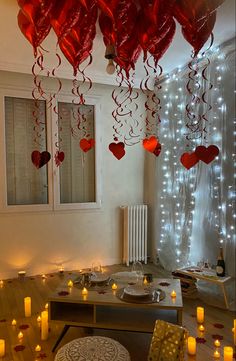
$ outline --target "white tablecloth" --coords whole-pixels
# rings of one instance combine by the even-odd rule
[[[57,355],[56,353],[55,361],[130,361],[130,357],[128,351],[118,342],[110,338],[98,336],[90,336],[76,339],[68,343],[58,350]]]

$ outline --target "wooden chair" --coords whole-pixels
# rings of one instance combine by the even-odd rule
[[[125,347],[118,342],[113,339],[107,337],[97,336],[88,336],[86,337],[78,338],[68,343],[58,350],[54,361],[92,361],[96,360],[113,361],[130,361],[130,357],[129,353]]]

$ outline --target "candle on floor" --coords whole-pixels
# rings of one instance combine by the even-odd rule
[[[229,346],[225,346],[224,349],[224,361],[233,361],[233,348]]]
[[[41,318],[40,314],[37,318],[37,322],[40,323],[41,322]]]
[[[188,354],[191,355],[196,355],[196,340],[195,338],[190,336],[190,338],[189,336],[187,342]]]
[[[202,307],[197,307],[197,322],[201,324],[204,323],[204,308]]]
[[[13,325],[11,326],[16,326],[17,323],[15,319],[13,319],[11,324]]]
[[[213,355],[215,359],[219,359],[220,357],[220,352],[217,350],[215,350]]]
[[[31,317],[31,297],[26,297],[25,296],[24,301],[25,317]]]
[[[41,350],[41,346],[39,345],[38,344],[35,348],[36,353],[37,352],[40,352]]]
[[[215,340],[214,344],[216,347],[220,347],[220,345],[221,345],[219,340],[217,340],[219,339]]]
[[[4,339],[0,339],[0,357],[6,356],[5,355],[5,340]]]
[[[84,287],[82,290],[82,295],[84,296],[88,295],[88,290]]]
[[[73,287],[73,281],[71,280],[69,280],[67,284],[68,287]]]
[[[112,290],[116,290],[117,289],[117,285],[118,284],[114,283],[112,285]]]
[[[47,340],[48,338],[48,311],[46,310],[41,312],[41,339],[43,340]]]
[[[18,340],[22,340],[23,338],[23,333],[21,331],[19,332],[17,338],[18,336]]]
[[[176,294],[175,290],[172,290],[171,295],[172,298],[176,298]]]
[[[205,327],[202,325],[201,325],[198,327],[199,331],[204,332],[205,331]]]

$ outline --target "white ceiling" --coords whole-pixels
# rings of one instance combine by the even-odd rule
[[[21,33],[17,24],[17,15],[19,8],[17,4],[17,0],[0,0],[0,69],[20,72],[31,73],[32,64],[34,60],[32,48],[30,44]],[[191,46],[186,42],[181,33],[181,29],[177,25],[177,31],[173,41],[161,60],[160,63],[165,73],[169,72],[179,66],[183,66],[189,61],[191,52]],[[214,36],[215,38],[214,45],[217,45],[235,36],[235,0],[226,0],[218,10],[216,24],[214,30]],[[105,49],[100,31],[98,29],[93,48],[93,64],[87,69],[87,73],[91,78],[93,82],[108,84],[115,84],[115,77],[107,74],[105,70],[108,61],[104,57]],[[49,67],[53,68],[55,65],[55,57],[56,37],[52,30],[43,45],[43,46],[50,51],[46,56]],[[62,64],[58,73],[59,77],[72,78],[72,68],[62,55]],[[142,78],[144,71],[141,56],[136,65],[136,80],[138,85]]]

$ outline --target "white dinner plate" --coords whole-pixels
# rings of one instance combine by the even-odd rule
[[[152,291],[151,290],[146,288],[142,286],[136,285],[132,285],[134,286],[129,286],[124,288],[124,293],[129,296],[136,297],[144,297],[150,295]]]
[[[93,274],[90,279],[91,283],[100,283],[108,281],[109,277],[108,275],[102,274]]]

